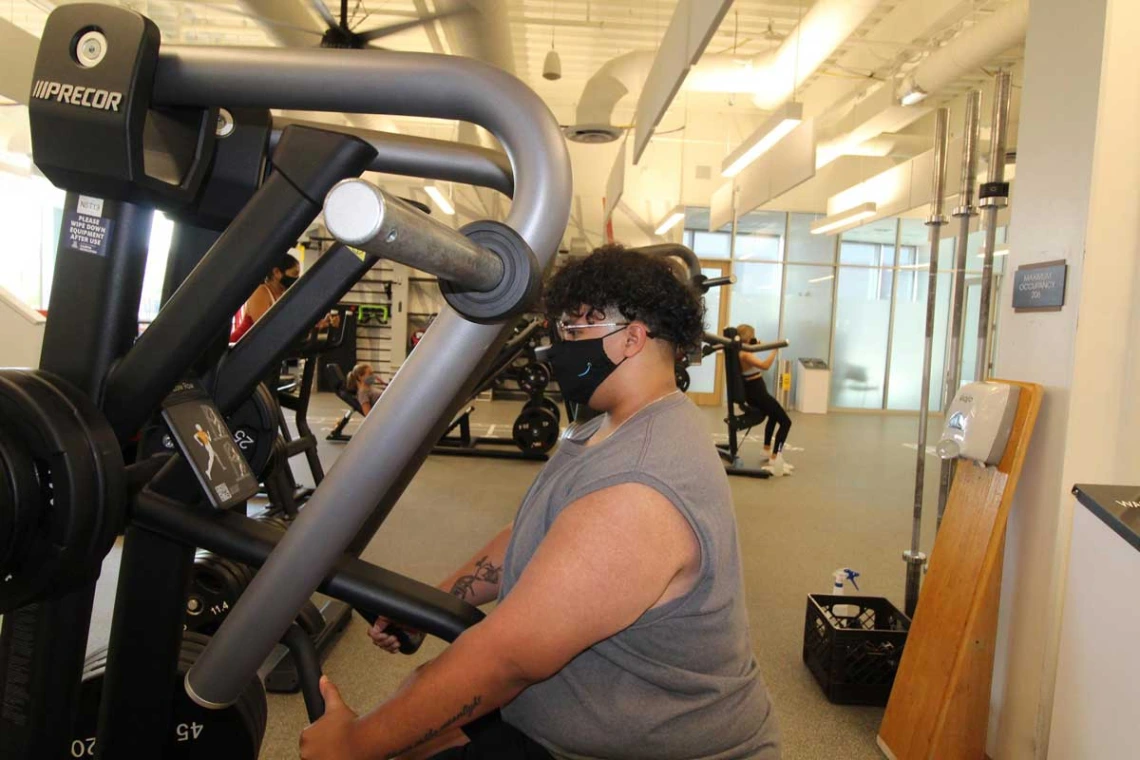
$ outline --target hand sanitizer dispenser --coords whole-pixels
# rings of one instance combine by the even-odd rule
[[[1020,388],[1011,384],[988,382],[975,382],[962,386],[947,410],[944,426],[937,448],[939,456],[944,459],[961,458],[977,461],[985,465],[997,464],[1003,455],[1017,411]]]

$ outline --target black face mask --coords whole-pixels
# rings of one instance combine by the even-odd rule
[[[604,339],[626,328],[622,327],[606,335],[598,338],[555,343],[547,350],[545,359],[550,363],[554,378],[558,381],[563,397],[568,401],[575,404],[588,404],[595,392],[620,365],[612,362],[606,354],[603,343]]]
[[[283,273],[280,282],[283,287],[287,289],[293,285],[299,278],[295,276],[290,276]]]

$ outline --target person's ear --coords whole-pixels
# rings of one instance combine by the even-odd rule
[[[642,322],[638,321],[632,321],[626,330],[625,351],[626,356],[632,356],[641,351],[651,339],[648,326]]]

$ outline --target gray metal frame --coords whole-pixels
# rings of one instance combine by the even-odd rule
[[[511,161],[515,179],[514,199],[506,222],[525,239],[544,268],[552,261],[569,219],[572,181],[567,149],[556,120],[539,97],[517,79],[493,67],[468,59],[380,51],[280,50],[199,47],[165,49],[155,76],[154,103],[176,105],[225,103],[229,106],[409,115],[463,120],[481,125],[497,137]],[[184,680],[189,696],[204,707],[219,708],[232,704],[309,597],[362,528],[386,502],[388,507],[428,453],[424,443],[441,433],[456,401],[487,354],[507,338],[503,324],[475,325],[446,307],[395,377],[338,461]]]
[[[275,147],[285,127],[294,125],[350,134],[366,141],[376,149],[378,154],[370,167],[372,171],[429,179],[452,181],[490,188],[510,197],[514,190],[514,177],[509,158],[500,152],[478,146],[415,136],[375,131],[352,126],[285,118],[274,118],[270,141],[271,149]]]

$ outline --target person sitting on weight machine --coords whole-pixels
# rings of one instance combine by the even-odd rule
[[[366,416],[369,412],[381,395],[388,384],[379,375],[374,372],[371,365],[365,362],[355,365],[345,382],[345,389],[355,394],[362,411]]]
[[[784,460],[782,453],[791,425],[791,420],[786,411],[767,390],[763,375],[775,361],[777,350],[773,350],[763,358],[745,351],[739,353],[747,402],[752,407],[765,413],[767,420],[764,436],[764,450],[769,456],[768,464],[761,468],[775,476],[790,474],[795,467]],[[742,323],[737,329],[737,334],[743,343],[753,344],[757,343],[754,327]]]
[[[417,669],[389,700],[358,718],[328,679],[321,680],[327,711],[300,738],[303,760],[324,760],[400,756],[444,759],[590,757],[666,760],[700,757],[742,757],[777,760],[780,753],[776,719],[754,655],[744,595],[737,529],[727,477],[699,410],[675,386],[674,361],[678,351],[698,346],[703,330],[701,298],[656,257],[610,245],[555,272],[545,295],[556,339],[546,355],[565,398],[601,412],[588,422],[572,425],[526,495],[515,520],[441,586],[471,604],[499,603],[483,620],[466,631],[436,659]],[[375,644],[391,651],[399,642],[381,617],[369,631]]]

